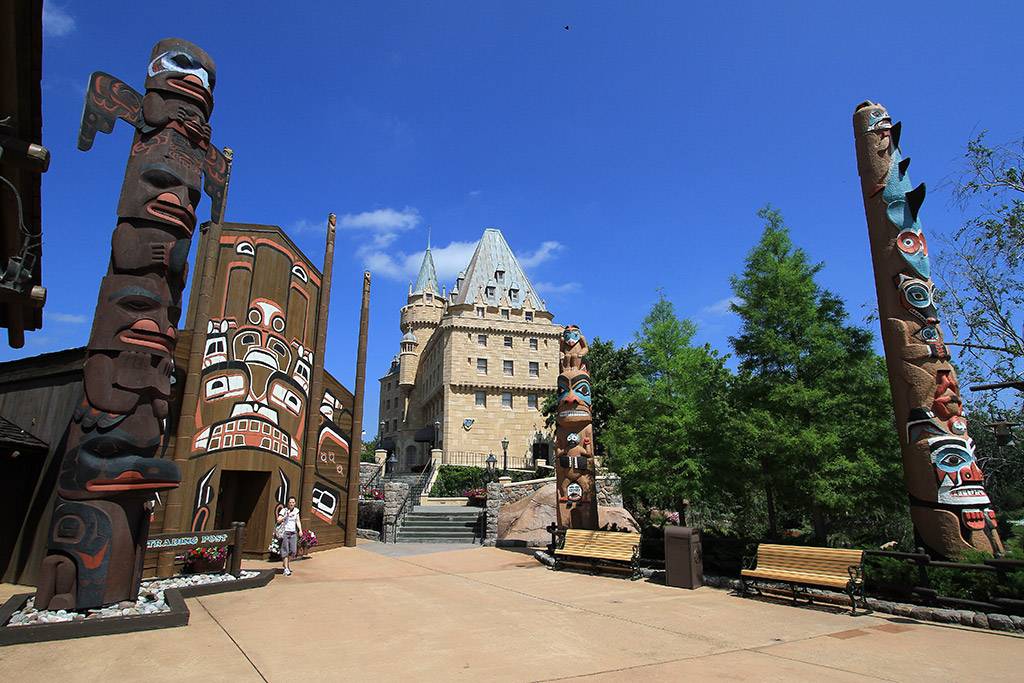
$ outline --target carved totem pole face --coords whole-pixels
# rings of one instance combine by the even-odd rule
[[[97,71],[90,78],[77,146],[84,151],[91,148],[97,132],[111,132],[118,118],[136,128],[119,200],[109,268],[101,284],[83,371],[84,399],[68,425],[57,486],[57,499],[48,536],[48,553],[41,565],[36,607],[40,609],[84,609],[125,600],[136,600],[152,503],[157,491],[178,487],[182,475],[173,460],[157,457],[166,427],[176,332],[187,275],[187,257],[202,186],[214,199],[213,207],[219,216],[227,174],[227,159],[210,144],[209,117],[213,107],[214,64],[207,54],[189,42],[171,38],[156,44],[148,65],[145,97],[115,77]]]
[[[571,325],[564,329],[560,345],[560,373],[557,379],[557,398],[555,443],[556,451],[556,486],[558,494],[558,525],[565,527],[588,529],[597,529],[598,523],[592,420],[592,394],[590,378],[586,363],[587,343],[578,327]]]
[[[282,247],[268,241],[258,244],[230,235],[223,238],[222,252],[229,261],[221,261],[227,282],[223,282],[223,318],[211,319],[207,332],[201,381],[202,391],[197,414],[198,431],[193,442],[193,456],[229,449],[245,449],[268,452],[298,463],[307,416],[313,362],[311,306],[307,302],[315,301],[317,294],[304,265]],[[245,295],[248,289],[248,305],[235,307],[239,297]]]
[[[924,186],[912,187],[908,174],[909,158],[903,158],[899,145],[901,129],[882,106],[865,101],[853,114],[858,164],[866,210],[885,349],[897,421],[902,424],[901,439],[905,477],[911,501],[911,512],[919,537],[935,552],[951,558],[973,548],[995,553],[1003,549],[995,525],[995,519],[963,414],[958,382],[943,337],[930,274],[927,244],[918,215],[925,196]]]

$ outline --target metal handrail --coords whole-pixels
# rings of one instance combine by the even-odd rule
[[[891,551],[869,550],[863,551],[866,557],[885,557],[915,564],[918,570],[918,585],[909,587],[910,593],[918,596],[929,602],[947,605],[990,611],[1001,608],[1024,612],[1024,600],[989,596],[989,602],[983,602],[939,595],[937,590],[932,588],[926,568],[930,567],[968,571],[993,572],[1000,584],[1004,584],[1006,572],[1024,568],[1024,560],[1001,558],[983,560],[981,564],[934,560],[921,549],[913,553]]]
[[[373,488],[382,488],[383,480],[384,464],[381,463],[374,474],[367,480],[367,482],[360,487],[360,494],[364,493]],[[377,486],[373,486],[376,482]]]
[[[428,481],[433,469],[433,461],[428,461],[415,483],[407,489],[407,494],[403,499],[401,504],[391,524],[392,528],[391,538],[393,543],[397,543],[397,535],[401,520],[406,513],[406,508],[410,500],[414,499],[413,492],[417,488],[422,494],[422,488],[427,480]],[[415,498],[419,499],[419,494],[416,494]]]

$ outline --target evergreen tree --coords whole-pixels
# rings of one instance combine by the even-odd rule
[[[778,536],[781,525],[800,524],[810,519],[818,542],[825,542],[830,521],[849,535],[871,530],[868,515],[890,515],[903,506],[900,459],[884,363],[871,348],[872,334],[848,323],[843,301],[816,285],[815,277],[824,264],[811,264],[803,251],[793,245],[780,213],[768,206],[757,213],[766,223],[761,239],[747,257],[743,275],[731,278],[736,300],[733,309],[741,319],[740,334],[729,339],[739,361],[739,373],[733,385],[727,457],[718,464],[734,471],[733,478],[717,477],[726,486],[755,482],[763,495],[767,510],[769,535]]]
[[[723,396],[727,375],[722,359],[707,346],[695,347],[692,342],[696,329],[693,322],[676,317],[671,303],[662,296],[647,315],[636,338],[637,367],[629,378],[609,394],[614,411],[607,420],[602,437],[608,451],[604,463],[622,477],[624,496],[634,505],[664,507],[684,512],[686,500],[699,495],[706,477],[710,438],[718,419],[717,410],[724,406],[724,400],[716,401],[715,396]]]

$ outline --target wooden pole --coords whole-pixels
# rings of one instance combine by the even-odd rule
[[[197,298],[190,295],[196,302],[189,353],[186,379],[181,399],[173,456],[182,471],[182,485],[168,493],[162,532],[180,531],[185,529],[187,514],[181,510],[183,498],[186,494],[184,484],[189,481],[187,474],[187,462],[195,429],[195,413],[197,409],[201,367],[204,354],[205,342],[219,253],[219,243],[227,202],[233,158],[233,149],[225,147],[223,151],[228,163],[225,180],[225,186],[220,215],[209,225],[201,243],[201,252],[204,256],[199,280],[193,280],[193,292],[197,283],[200,287]],[[160,553],[157,570],[158,576],[170,576],[173,570],[174,551]]]
[[[363,416],[363,406],[365,383],[365,371],[369,313],[371,273],[364,270],[358,343],[356,376],[354,398],[351,442],[349,446],[349,475],[347,497],[345,535],[345,545],[351,547],[356,545],[356,535],[358,518],[359,468],[362,445],[361,427]]]
[[[313,478],[315,474],[316,460],[319,455],[318,448],[320,425],[320,404],[324,391],[324,362],[326,351],[326,345],[336,228],[336,217],[334,213],[329,213],[322,277],[319,299],[314,347],[311,389],[308,401],[305,446],[303,450],[303,472],[300,487],[303,497],[312,491]],[[304,528],[310,528],[311,508],[311,501],[303,499],[301,503],[301,516]]]

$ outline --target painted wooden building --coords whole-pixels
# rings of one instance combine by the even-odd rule
[[[292,495],[298,499],[304,527],[316,532],[320,549],[355,544],[354,521],[348,529],[349,506],[358,506],[358,449],[350,454],[354,399],[352,393],[323,369],[330,267],[327,278],[277,226],[226,223],[214,230],[203,226],[187,316],[175,350],[174,397],[164,457],[176,459],[182,471],[182,486],[159,499],[150,528],[153,534],[226,528],[234,521],[247,522],[246,555],[266,556],[278,511]],[[57,445],[80,395],[84,348],[64,352],[0,364],[0,416],[46,444],[34,483],[25,482],[34,491],[8,556],[4,580],[31,583],[45,547],[44,533],[59,460]],[[173,555],[153,556],[145,563],[151,571],[169,572]],[[327,260],[333,252],[333,232],[328,235]]]

